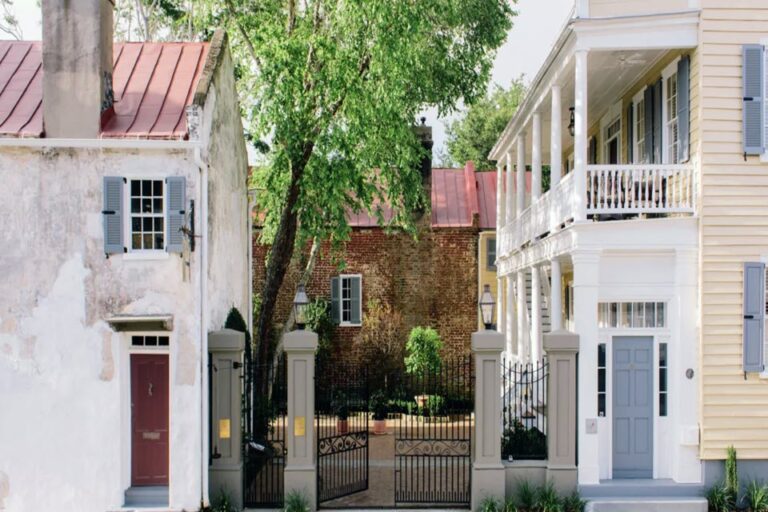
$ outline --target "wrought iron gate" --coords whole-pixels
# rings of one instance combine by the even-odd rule
[[[317,448],[317,486],[318,504],[367,490],[369,485],[369,459],[368,404],[369,400],[367,376],[363,370],[349,370],[329,362],[318,359],[315,374],[315,389]]]
[[[420,375],[404,374],[399,390],[406,408],[395,422],[395,506],[419,506],[436,505],[469,506],[471,483],[471,451],[474,422],[474,374],[471,356],[442,362],[441,368]]]
[[[286,447],[287,399],[287,369],[285,357],[283,356],[274,364],[258,365],[251,361],[246,362],[245,373],[243,413],[244,423],[243,427],[244,457],[244,505],[248,508],[274,508],[283,506],[284,490],[284,474]],[[271,382],[266,392],[258,389],[257,382]],[[261,376],[266,374],[268,379],[262,381]]]

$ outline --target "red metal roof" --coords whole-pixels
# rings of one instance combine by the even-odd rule
[[[209,47],[209,43],[181,42],[165,43],[115,43],[113,85],[115,97],[114,114],[106,121],[102,131],[102,137],[119,138],[185,138],[188,134],[184,109],[191,104],[193,95],[204,66]],[[0,135],[22,137],[41,137],[43,133],[42,104],[42,42],[0,41]]]

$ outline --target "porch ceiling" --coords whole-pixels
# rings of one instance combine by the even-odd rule
[[[670,50],[649,49],[651,50],[625,50],[591,51],[588,56],[588,123],[590,128],[618,101]],[[561,86],[562,110],[561,114],[562,126],[562,146],[565,151],[573,145],[573,140],[568,131],[569,118],[570,114],[569,109],[574,104],[575,88],[575,66],[572,60],[563,70],[561,78],[556,84]],[[542,98],[538,111],[542,119],[542,160],[545,165],[550,161],[551,105],[551,95],[548,91],[546,97]],[[530,165],[532,150],[532,116],[526,121],[526,161]],[[510,147],[513,164],[516,160],[516,148],[513,143]]]

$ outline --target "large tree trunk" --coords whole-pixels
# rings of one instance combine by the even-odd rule
[[[313,150],[313,143],[308,143],[305,147],[299,162],[292,166],[291,181],[278,228],[268,256],[268,260],[260,310],[255,338],[257,345],[257,364],[263,365],[269,362],[270,348],[270,332],[279,292],[292,257],[296,238],[298,222],[298,216],[294,209],[297,203],[299,194],[299,184],[305,167]],[[269,379],[268,372],[261,372],[256,377],[255,392],[264,394],[269,388]]]

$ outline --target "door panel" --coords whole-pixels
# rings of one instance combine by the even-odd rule
[[[164,354],[131,354],[131,368],[132,466],[131,473],[133,486],[168,485],[169,449],[169,383],[168,356]]]
[[[613,478],[653,478],[653,337],[613,337]]]

